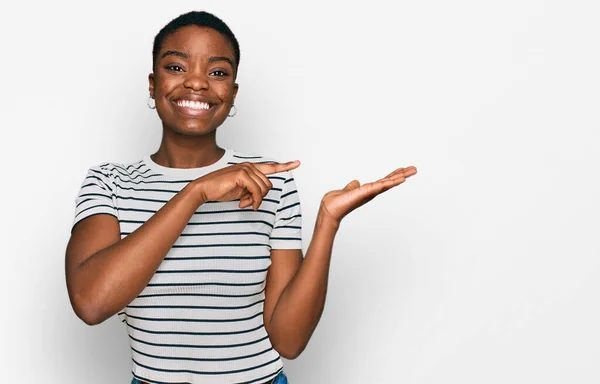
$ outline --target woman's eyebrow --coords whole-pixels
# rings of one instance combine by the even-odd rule
[[[224,56],[214,56],[209,58],[209,63],[212,63],[222,61],[228,62],[233,68],[234,66],[233,60],[228,57]]]
[[[166,50],[161,56],[161,58],[172,55],[175,56],[181,57],[187,59],[191,58],[191,55],[187,53],[175,50]]]

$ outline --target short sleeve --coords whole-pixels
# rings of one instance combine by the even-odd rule
[[[271,233],[270,240],[271,249],[302,249],[302,220],[301,209],[298,191],[291,171],[283,173],[286,177],[283,183],[281,195],[276,213],[274,227]]]
[[[75,200],[75,214],[72,229],[79,221],[96,214],[109,214],[118,218],[115,201],[114,184],[113,178],[109,171],[99,166],[94,166],[89,169],[78,194]]]

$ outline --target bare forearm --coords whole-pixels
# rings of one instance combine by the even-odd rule
[[[146,222],[125,238],[91,256],[74,271],[75,302],[84,307],[93,323],[98,323],[115,314],[134,299],[145,287],[151,279],[169,250],[180,235],[193,214],[202,203],[200,195],[196,190],[196,184],[192,182],[178,193]]]
[[[293,358],[300,354],[308,342],[320,319],[324,306],[326,295],[332,248],[339,224],[331,221],[326,216],[319,212],[315,226],[313,236],[305,257],[296,275],[283,292],[275,307],[269,326],[271,340],[275,348],[279,351],[290,351],[286,354]]]

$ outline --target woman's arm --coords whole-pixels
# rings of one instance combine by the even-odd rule
[[[267,331],[274,348],[284,357],[288,359],[296,358],[304,349],[318,323],[324,307],[333,242],[342,218],[355,209],[369,201],[379,194],[402,183],[417,172],[414,167],[398,169],[382,179],[361,186],[358,181],[351,182],[344,189],[330,192],[323,198],[316,222],[312,240],[307,251],[306,257],[302,259],[302,250],[272,250],[271,255],[272,263],[267,276],[264,318]]]
[[[304,350],[321,316],[325,302],[332,247],[338,225],[319,212],[315,226],[312,239],[304,259],[302,255],[302,250],[271,250],[271,257],[272,262],[267,276],[265,308],[265,325],[273,346],[282,356],[288,359],[294,359]]]
[[[90,325],[98,324],[115,314],[131,302],[146,286],[193,214],[203,201],[195,183],[190,183],[177,194],[147,221],[131,234],[121,240],[118,220],[112,215],[94,215],[83,220],[74,227],[66,252],[66,272],[67,286],[72,306],[77,316]]]

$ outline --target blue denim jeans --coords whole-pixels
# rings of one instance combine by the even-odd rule
[[[288,384],[288,382],[287,377],[283,371],[281,371],[279,375],[278,374],[273,383],[274,384]],[[141,384],[141,382],[135,378],[133,378],[131,382],[131,384]]]

